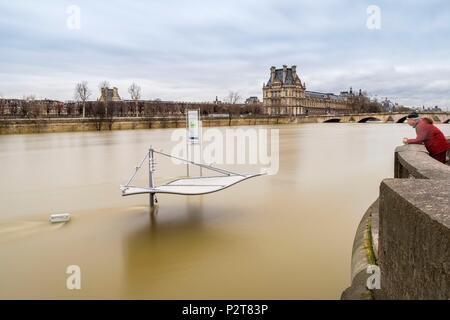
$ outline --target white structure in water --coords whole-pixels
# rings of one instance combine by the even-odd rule
[[[142,194],[150,194],[150,206],[153,207],[155,203],[155,194],[160,193],[182,195],[190,196],[191,195],[199,195],[211,193],[219,191],[250,178],[262,175],[262,173],[254,174],[242,174],[236,173],[215,167],[180,158],[155,150],[151,146],[148,152],[126,184],[120,187],[123,196]],[[155,185],[155,154],[176,159],[187,164],[187,178],[176,179],[168,183],[158,186]],[[199,110],[189,110],[187,113],[186,123],[187,151],[189,150],[189,145],[199,143],[201,148],[201,123]],[[149,183],[148,187],[139,187],[130,185],[132,181],[145,162],[148,157],[149,169]],[[203,169],[213,171],[219,175],[208,177],[189,177],[189,165],[199,166],[201,171]]]
[[[183,195],[199,195],[211,193],[219,191],[250,178],[262,175],[262,173],[254,174],[240,174],[210,166],[179,158],[170,155],[150,148],[140,165],[136,168],[135,172],[128,181],[126,185],[120,187],[122,192],[122,196],[126,196],[140,194],[150,194],[150,206],[153,207],[155,202],[155,194],[160,193]],[[209,177],[192,177],[177,179],[157,187],[154,182],[155,168],[155,160],[154,153],[173,158],[190,164],[222,174],[221,175]],[[149,162],[149,187],[138,187],[130,185],[137,173],[144,163],[147,158]]]

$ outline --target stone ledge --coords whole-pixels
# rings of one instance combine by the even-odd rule
[[[397,179],[384,179],[380,187],[380,196],[383,196],[383,191],[387,191],[395,193],[402,202],[406,202],[433,220],[446,227],[450,231],[450,181],[417,180]]]
[[[450,180],[450,166],[441,163],[430,157],[426,149],[423,145],[406,145],[397,147],[395,151],[396,171],[395,178],[407,178],[402,170],[402,169],[406,169],[407,173],[411,176],[418,179]]]
[[[450,299],[450,181],[438,180],[384,179],[380,187],[380,238],[379,249],[381,273],[381,298],[396,299]]]

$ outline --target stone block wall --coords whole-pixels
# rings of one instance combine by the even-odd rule
[[[381,183],[379,202],[380,223],[379,246],[379,265],[381,269],[381,290],[378,294],[378,298],[393,299],[450,299],[450,180],[386,179]]]
[[[406,145],[396,148],[394,179],[386,179],[382,181],[377,206],[372,205],[365,214],[360,225],[365,224],[369,230],[371,243],[357,246],[355,252],[355,245],[360,244],[363,234],[359,227],[355,239],[352,260],[352,285],[343,292],[342,299],[366,299],[369,291],[371,297],[377,299],[450,299],[450,167],[431,158],[423,145]],[[369,275],[359,266],[368,266],[372,263],[368,251],[375,253],[375,262],[381,270],[381,288],[370,290],[365,286]],[[355,277],[353,270],[361,270]]]

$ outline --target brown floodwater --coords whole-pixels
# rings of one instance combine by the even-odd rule
[[[159,207],[153,213],[149,209],[147,195],[121,197],[119,185],[125,183],[134,167],[142,158],[150,144],[159,149],[170,150],[174,143],[170,140],[172,129],[0,136],[0,298],[40,298],[77,299],[81,298],[176,299],[337,299],[350,282],[350,263],[352,244],[357,225],[368,206],[377,198],[379,185],[383,178],[392,177],[394,149],[404,136],[414,136],[414,130],[404,124],[309,124],[271,127],[279,130],[279,174],[253,178],[217,193],[190,197],[171,195],[158,195]],[[185,166],[161,159],[157,166],[157,182],[184,175]],[[67,290],[66,285],[66,267],[77,264],[81,269],[81,290]],[[69,212],[73,220],[62,224],[49,224],[49,214]],[[234,170],[244,172],[255,169],[248,166],[227,165]],[[450,136],[450,125],[440,125],[445,134]],[[145,184],[145,175],[137,181]]]

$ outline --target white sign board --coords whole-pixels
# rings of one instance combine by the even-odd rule
[[[188,140],[192,143],[197,143],[199,142],[200,130],[200,119],[199,110],[188,110],[187,117],[187,121],[188,131],[187,129],[188,136]]]

